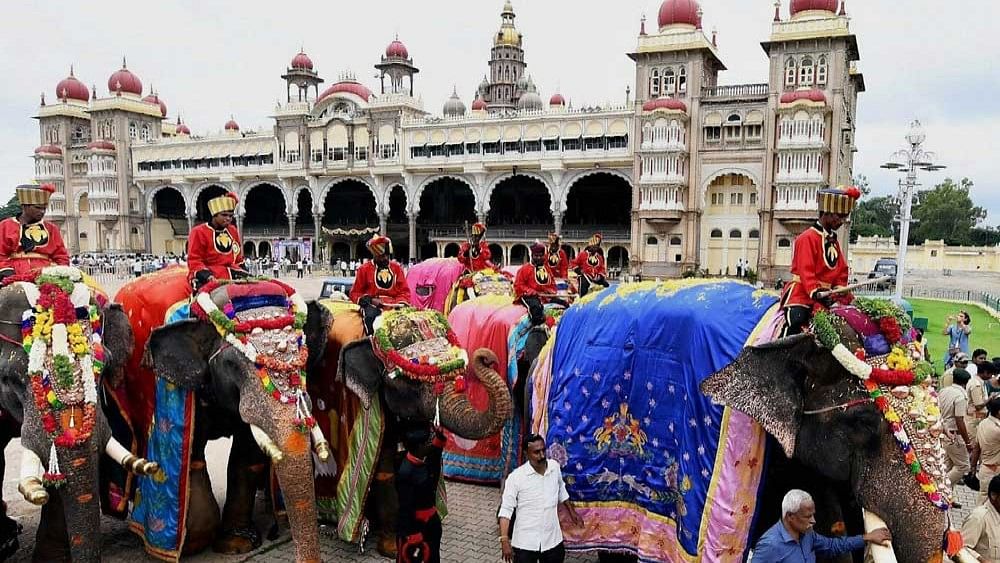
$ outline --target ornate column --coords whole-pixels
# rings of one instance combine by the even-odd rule
[[[237,229],[241,237],[244,237],[243,232],[244,216],[242,215],[237,215],[235,218],[237,225]]]
[[[323,259],[320,247],[322,240],[322,232],[321,228],[322,224],[322,214],[313,213],[314,223],[314,234],[313,247],[314,259],[318,265]]]
[[[382,236],[387,236],[387,218],[388,220],[387,214],[383,213],[378,214],[379,224],[379,231]]]
[[[409,258],[415,260],[417,257],[417,222],[416,224],[417,217],[417,213],[408,213],[409,241]]]
[[[296,216],[293,214],[287,214],[288,225],[289,227],[289,232],[288,236],[291,240],[295,238]]]
[[[487,217],[487,213],[482,212],[478,212],[476,213],[478,222],[483,223],[485,224]]]
[[[151,230],[152,222],[152,218],[149,214],[144,217],[144,244],[146,253],[153,253],[152,248],[152,235]]]
[[[187,216],[188,227],[189,229],[188,233],[190,236],[190,234],[193,229],[195,224],[196,216],[192,214]],[[242,231],[242,229],[239,230]]]
[[[554,221],[554,233],[561,235],[561,231],[563,215],[562,213],[553,213]]]

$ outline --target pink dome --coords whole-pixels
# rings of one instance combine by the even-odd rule
[[[177,123],[175,129],[176,134],[183,134],[190,135],[191,133],[190,129],[183,123]]]
[[[72,67],[71,67],[69,76],[58,83],[56,87],[56,97],[61,100],[66,99],[72,99],[87,102],[90,98],[90,92],[85,85],[74,76]]]
[[[487,103],[482,98],[477,96],[477,98],[472,102],[471,107],[472,111],[485,111],[487,108]]]
[[[660,7],[658,15],[658,21],[660,29],[677,24],[684,24],[699,27],[701,23],[698,13],[700,8],[698,3],[694,0],[665,0]]]
[[[290,66],[293,69],[309,70],[313,70],[313,63],[309,57],[305,53],[300,51],[291,61]]]
[[[137,95],[141,95],[143,88],[141,80],[135,74],[128,70],[123,59],[123,64],[122,68],[112,74],[108,81],[108,88],[110,93],[114,94],[120,91],[124,93],[131,93]]]
[[[409,58],[408,50],[404,44],[397,38],[388,45],[385,51],[385,56],[388,58],[401,58],[405,59]]]
[[[836,12],[838,8],[839,0],[791,0],[790,13],[793,16],[800,12],[811,10],[818,10],[832,12]]]
[[[88,144],[87,147],[90,150],[115,151],[115,145],[111,141],[105,140],[97,140]]]
[[[660,109],[687,112],[687,108],[685,103],[679,99],[667,97],[662,97],[646,101],[641,109],[645,112],[652,112]]]
[[[821,90],[815,89],[811,89],[809,90],[801,90],[783,93],[780,99],[780,103],[787,104],[802,100],[826,104],[826,96]]]
[[[359,97],[367,102],[372,95],[370,90],[362,84],[354,80],[346,79],[332,85],[320,94],[315,103],[317,103],[330,96],[337,93],[349,93]]]
[[[231,118],[230,120],[226,122],[225,127],[224,127],[226,131],[239,131],[240,129],[239,125],[235,120]]]
[[[34,154],[39,155],[54,155],[61,156],[63,153],[62,149],[58,146],[51,144],[46,144],[39,147],[35,149]]]
[[[551,106],[565,106],[566,104],[565,98],[559,93],[555,93],[550,99],[549,104]]]
[[[163,100],[158,97],[158,94],[153,93],[143,98],[142,101],[159,106],[161,112],[161,116],[166,117],[167,115],[167,107]]]

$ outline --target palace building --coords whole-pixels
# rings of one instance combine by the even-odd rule
[[[505,265],[525,262],[531,242],[558,230],[572,256],[593,232],[600,231],[611,270],[672,277],[697,268],[713,275],[733,273],[741,257],[766,279],[787,275],[793,238],[814,220],[818,188],[851,182],[857,97],[864,89],[857,44],[842,0],[791,0],[787,16],[780,0],[775,5],[771,35],[760,44],[769,61],[769,75],[758,84],[720,84],[725,67],[715,40],[702,29],[703,12],[695,0],[665,0],[659,8],[655,30],[643,18],[634,52],[635,82],[619,105],[572,107],[560,91],[542,95],[532,74],[510,0],[502,8],[500,28],[490,39],[487,71],[467,106],[455,90],[438,114],[425,109],[414,85],[418,69],[404,42],[393,40],[375,65],[381,78],[374,89],[345,74],[328,86],[308,54],[297,53],[282,74],[287,98],[273,109],[273,129],[244,131],[232,117],[216,135],[196,136],[155,92],[145,92],[140,78],[124,64],[107,79],[107,93],[87,88],[72,72],[56,86],[56,99],[47,104],[44,95],[37,116],[42,144],[34,152],[36,180],[57,185],[47,217],[61,226],[71,251],[183,252],[190,227],[208,218],[207,200],[229,190],[240,195],[237,217],[248,257],[310,252],[323,261],[364,256],[364,240],[380,230],[392,237],[399,260],[455,255],[472,222],[487,221],[494,256]]]

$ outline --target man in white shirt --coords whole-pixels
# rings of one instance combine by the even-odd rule
[[[583,521],[569,501],[569,496],[562,478],[561,469],[557,462],[546,459],[544,438],[536,434],[531,434],[524,439],[523,448],[528,461],[513,471],[505,481],[499,513],[500,538],[503,560],[508,563],[563,563],[565,552],[558,514],[558,505],[564,506],[575,526],[583,526]],[[511,517],[517,509],[512,536],[510,532]]]

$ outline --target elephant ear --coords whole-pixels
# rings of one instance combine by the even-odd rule
[[[803,384],[809,369],[809,361],[820,351],[812,335],[801,334],[777,340],[767,344],[745,348],[733,363],[701,382],[701,390],[714,401],[730,407],[745,414],[760,424],[767,433],[775,437],[789,458],[793,457],[797,435],[803,417]]]
[[[203,383],[208,370],[208,359],[220,348],[221,340],[215,328],[208,323],[193,319],[188,319],[163,326],[153,331],[150,336],[145,361],[151,367],[158,377],[162,377],[182,388],[191,389],[197,388]]]
[[[106,355],[104,377],[108,378],[112,387],[117,387],[123,381],[125,365],[134,351],[134,336],[126,314],[119,304],[109,304],[102,312],[103,335],[102,340]]]
[[[377,399],[377,394],[385,368],[381,361],[376,358],[372,349],[372,345],[370,339],[362,339],[347,344],[341,351],[338,366],[338,377],[342,378],[348,388],[358,396],[365,409],[370,408],[371,402]]]
[[[309,351],[307,370],[311,374],[323,359],[327,348],[327,343],[329,336],[329,331],[333,321],[333,315],[328,309],[314,301],[308,301],[307,306],[307,319],[303,330],[306,337],[306,343]]]

